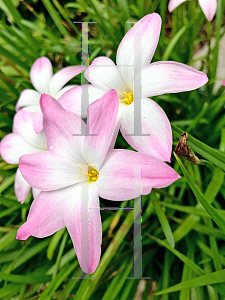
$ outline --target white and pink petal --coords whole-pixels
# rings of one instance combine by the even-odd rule
[[[47,192],[41,192],[34,200],[32,204],[28,215],[27,220],[19,229],[17,233],[17,239],[22,240],[26,240],[29,236],[33,236],[39,238],[43,238],[48,236],[65,227],[63,216],[63,211],[65,203],[68,199],[68,196],[72,198],[71,191],[66,188],[55,191]]]
[[[42,94],[43,93],[50,93],[49,86],[53,73],[52,66],[50,60],[46,57],[39,57],[34,63],[31,68],[30,74],[30,78],[33,85],[38,92]]]
[[[114,90],[110,90],[104,94],[101,98],[90,105],[88,109],[88,114],[86,131],[86,135],[84,140],[83,149],[83,155],[89,164],[95,164],[95,168],[99,169],[104,159],[112,141],[114,131],[118,112],[119,102],[116,91]]]
[[[16,105],[16,111],[24,107],[31,106],[39,106],[39,102],[41,94],[38,92],[34,90],[28,89],[26,89],[22,91]]]
[[[42,191],[49,191],[63,188],[77,183],[87,179],[87,175],[83,176],[82,173],[82,166],[79,164],[75,164],[68,159],[63,157],[59,157],[55,154],[48,151],[44,151],[46,152],[42,152],[21,156],[19,162],[19,167],[21,172],[23,176],[31,186],[41,190]]]
[[[71,111],[79,116],[86,117],[87,115],[87,111],[88,105],[101,98],[105,93],[105,91],[95,87],[91,85],[81,85],[83,86],[78,86],[71,89],[65,92],[58,100],[61,105],[66,109],[70,110]]]
[[[118,68],[111,59],[110,59],[106,57],[99,57],[94,59],[92,63],[85,72],[84,75],[89,82],[98,88],[107,91],[110,89],[116,89],[118,94],[118,97],[124,97],[123,92],[127,90],[129,87],[125,82]]]
[[[43,131],[38,134],[37,135],[33,128],[33,124],[34,116],[38,113],[33,113],[25,109],[22,109],[15,115],[13,125],[13,133],[17,134],[24,139],[27,143],[36,148],[37,148],[36,152],[39,152],[47,149],[46,139]],[[40,112],[42,115],[41,111]]]
[[[129,73],[132,73],[130,69],[124,66],[135,66],[135,61],[134,48],[139,45],[140,49],[139,57],[141,55],[141,64],[139,67],[137,66],[134,67],[136,73],[138,69],[147,65],[150,63],[155,52],[158,42],[160,34],[161,26],[161,17],[157,13],[153,13],[147,15],[138,21],[127,33],[122,40],[118,48],[117,53],[116,62],[119,69],[126,82],[129,77],[129,82],[130,80]]]
[[[68,110],[64,109],[60,103],[56,100],[48,95],[43,94],[40,101],[41,107],[43,114],[43,121],[44,129],[47,141],[48,150],[50,150],[55,153],[75,163],[86,163],[82,155],[81,151],[81,147],[83,140],[85,132],[85,124],[81,118],[75,114]],[[84,131],[82,136],[82,130]]]
[[[144,98],[140,100],[135,100],[141,107],[141,120],[139,114],[135,113],[134,102],[125,109],[123,114],[122,121],[120,129],[123,136],[130,146],[139,152],[147,154],[157,158],[163,161],[170,161],[171,154],[172,148],[172,132],[170,123],[165,113],[161,107],[154,101],[148,98]]]
[[[87,68],[83,66],[69,66],[62,69],[55,73],[51,79],[49,86],[50,95],[55,98],[56,98],[58,94],[64,85],[73,78],[77,75],[84,71]]]
[[[18,164],[19,162],[19,158],[23,155],[29,153],[33,153],[37,152],[37,148],[27,143],[23,138],[16,134],[12,133],[5,136],[2,140],[0,144],[0,150],[2,158],[8,163],[13,164]]]
[[[73,191],[70,198],[69,197],[65,204],[64,215],[64,221],[67,228],[71,237],[78,259],[80,265],[82,269],[85,273],[93,273],[96,269],[99,263],[100,258],[101,254],[102,232],[102,228],[100,212],[100,206],[99,202],[98,191],[95,183],[90,184],[88,183],[82,183],[84,184],[79,184],[72,187]],[[86,233],[82,232],[82,229],[87,230]]]
[[[203,12],[208,20],[208,21],[212,21],[212,20],[214,17],[216,13],[217,7],[217,0],[199,0],[199,3],[203,11]]]
[[[148,97],[165,94],[166,93],[177,93],[186,91],[190,91],[198,88],[204,85],[208,82],[208,78],[206,74],[184,64],[179,63],[171,61],[162,61],[153,63],[146,67],[142,69],[142,97]]]
[[[149,194],[152,188],[160,188],[165,187],[171,184],[181,177],[172,169],[172,168],[162,161],[148,155],[128,150],[116,149],[109,151],[99,173],[99,177],[95,184],[97,184],[100,197],[110,200],[127,200],[135,198],[139,196]]]
[[[186,1],[187,0],[170,0],[168,7],[169,12],[171,12],[176,8],[182,3]]]
[[[23,204],[27,197],[29,193],[31,187],[23,177],[19,169],[20,168],[18,168],[16,173],[14,185],[15,193],[18,200],[21,204]]]

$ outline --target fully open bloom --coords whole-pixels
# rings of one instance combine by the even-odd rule
[[[208,20],[209,21],[211,21],[215,15],[217,8],[217,1],[215,0],[198,0],[201,7],[203,11],[203,12]],[[171,12],[182,3],[186,1],[187,0],[170,0],[168,7],[169,11]]]
[[[33,117],[34,113],[26,110],[21,110],[15,115],[13,125],[13,133],[6,135],[2,140],[0,144],[0,150],[2,158],[7,162],[11,164],[18,164],[20,156],[31,153],[39,152],[47,150],[47,144],[44,132],[43,130],[38,134],[35,133],[32,126]],[[15,193],[17,197],[19,202],[24,203],[25,200],[29,192],[31,186],[27,182],[22,176],[20,171],[18,167],[16,174],[15,181],[14,189],[15,187]],[[33,194],[35,198],[39,191],[33,188]]]
[[[148,97],[169,93],[175,93],[197,89],[208,81],[207,75],[183,64],[169,61],[150,63],[156,49],[160,33],[161,23],[161,18],[158,14],[154,13],[145,16],[130,29],[121,42],[117,51],[116,62],[116,66],[112,60],[107,57],[99,57],[95,59],[85,72],[85,77],[90,81],[92,85],[88,85],[89,95],[89,102],[92,103],[110,89],[116,89],[119,99],[119,109],[116,127],[120,128],[122,134],[128,143],[139,152],[148,154],[165,161],[170,161],[172,146],[172,133],[170,123],[166,115],[159,105]],[[72,88],[59,98],[59,101],[63,106],[65,101],[71,103],[69,109],[79,114],[84,115],[86,111],[81,111],[80,100],[82,87]],[[139,64],[134,63],[138,56],[134,54],[135,51],[134,46],[141,45],[141,59]],[[142,126],[142,131],[143,135],[138,134],[134,135],[134,123]],[[139,78],[140,83],[135,88],[141,98],[134,99],[134,82]],[[134,113],[135,103],[141,106],[141,121],[138,114]]]
[[[42,191],[33,202],[26,222],[18,229],[17,239],[26,240],[30,235],[41,238],[51,235],[66,225],[72,239],[79,262],[83,271],[87,273],[93,273],[99,262],[101,251],[102,232],[99,200],[99,196],[111,200],[126,200],[150,193],[151,188],[161,188],[169,185],[180,177],[169,165],[148,155],[126,150],[111,150],[110,146],[116,121],[119,103],[116,91],[111,89],[100,99],[89,106],[88,113],[87,125],[75,114],[63,108],[59,102],[47,95],[42,95],[40,103],[43,114],[43,123],[47,141],[48,151],[21,156],[19,166],[22,174],[29,184]],[[81,211],[88,225],[89,251],[85,248],[86,254],[86,259],[80,260],[83,255],[81,241],[82,230]],[[134,177],[135,166],[141,166],[141,179]],[[82,202],[89,206],[87,211],[82,210]],[[88,195],[88,199],[82,197],[84,190]],[[82,127],[85,131],[85,135],[80,135]]]
[[[66,83],[74,77],[84,71],[87,68],[80,66],[69,66],[62,69],[57,72],[53,75],[52,65],[49,59],[45,57],[39,57],[34,63],[31,68],[30,74],[30,78],[32,83],[36,90],[26,89],[23,91],[21,93],[16,106],[17,112],[20,108],[24,107],[28,110],[34,112],[33,125],[35,132],[38,133],[44,128],[42,123],[43,119],[39,103],[40,97],[43,92],[57,99],[64,93],[76,85],[70,85],[63,88]]]

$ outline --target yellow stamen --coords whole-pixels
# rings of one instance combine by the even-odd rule
[[[124,102],[128,105],[130,105],[134,100],[133,93],[128,92],[130,93],[123,92],[123,93],[126,97],[123,99],[121,100]]]
[[[83,173],[87,175],[88,175],[88,181],[89,183],[92,182],[96,181],[99,177],[99,175],[98,171],[94,168],[89,166],[88,169],[88,173]]]

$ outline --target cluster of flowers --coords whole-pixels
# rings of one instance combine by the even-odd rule
[[[36,90],[23,90],[16,106],[17,112],[14,119],[13,133],[4,137],[1,143],[1,155],[6,162],[19,165],[15,181],[15,192],[20,202],[24,202],[32,186],[34,198],[27,220],[18,230],[17,239],[26,240],[30,235],[42,238],[50,235],[66,226],[72,239],[79,262],[83,271],[87,273],[93,273],[99,262],[101,251],[102,232],[99,200],[99,196],[109,200],[129,200],[140,196],[149,194],[152,188],[163,188],[177,180],[179,176],[165,161],[170,161],[172,146],[172,133],[170,123],[165,113],[156,102],[148,98],[149,97],[166,93],[174,93],[196,89],[205,84],[209,80],[205,74],[183,64],[169,61],[150,63],[156,49],[160,33],[161,19],[157,13],[144,16],[124,37],[117,50],[116,64],[107,57],[97,57],[86,70],[82,66],[67,67],[59,71],[53,76],[51,62],[44,56],[34,62],[30,73],[31,81]],[[81,262],[82,217],[88,222],[89,243],[88,263],[84,258]],[[69,80],[85,70],[84,75],[91,84],[80,86],[67,86],[62,88]],[[120,149],[113,149],[119,129],[127,142],[135,151]],[[141,119],[142,135],[134,135],[134,124],[140,122],[136,116],[134,104],[141,107]],[[137,44],[141,45],[141,64],[132,68],[134,64],[134,46]],[[141,75],[140,98],[134,98],[134,84],[137,75]],[[90,105],[81,105],[82,95],[88,93]],[[141,179],[135,180],[135,166],[141,167]],[[88,208],[86,212],[81,210],[83,201]],[[88,200],[81,197],[84,190],[88,196]],[[81,118],[87,117],[86,124]],[[137,32],[141,33],[137,41]]]

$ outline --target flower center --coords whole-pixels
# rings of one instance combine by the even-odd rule
[[[126,103],[124,104],[130,105],[134,100],[133,93],[128,92],[130,93],[123,92],[123,93],[125,96],[125,98],[121,100],[124,102]]]
[[[88,175],[88,181],[89,183],[92,182],[96,181],[99,177],[99,172],[94,168],[89,166],[88,169],[88,173],[83,173],[87,175]]]

